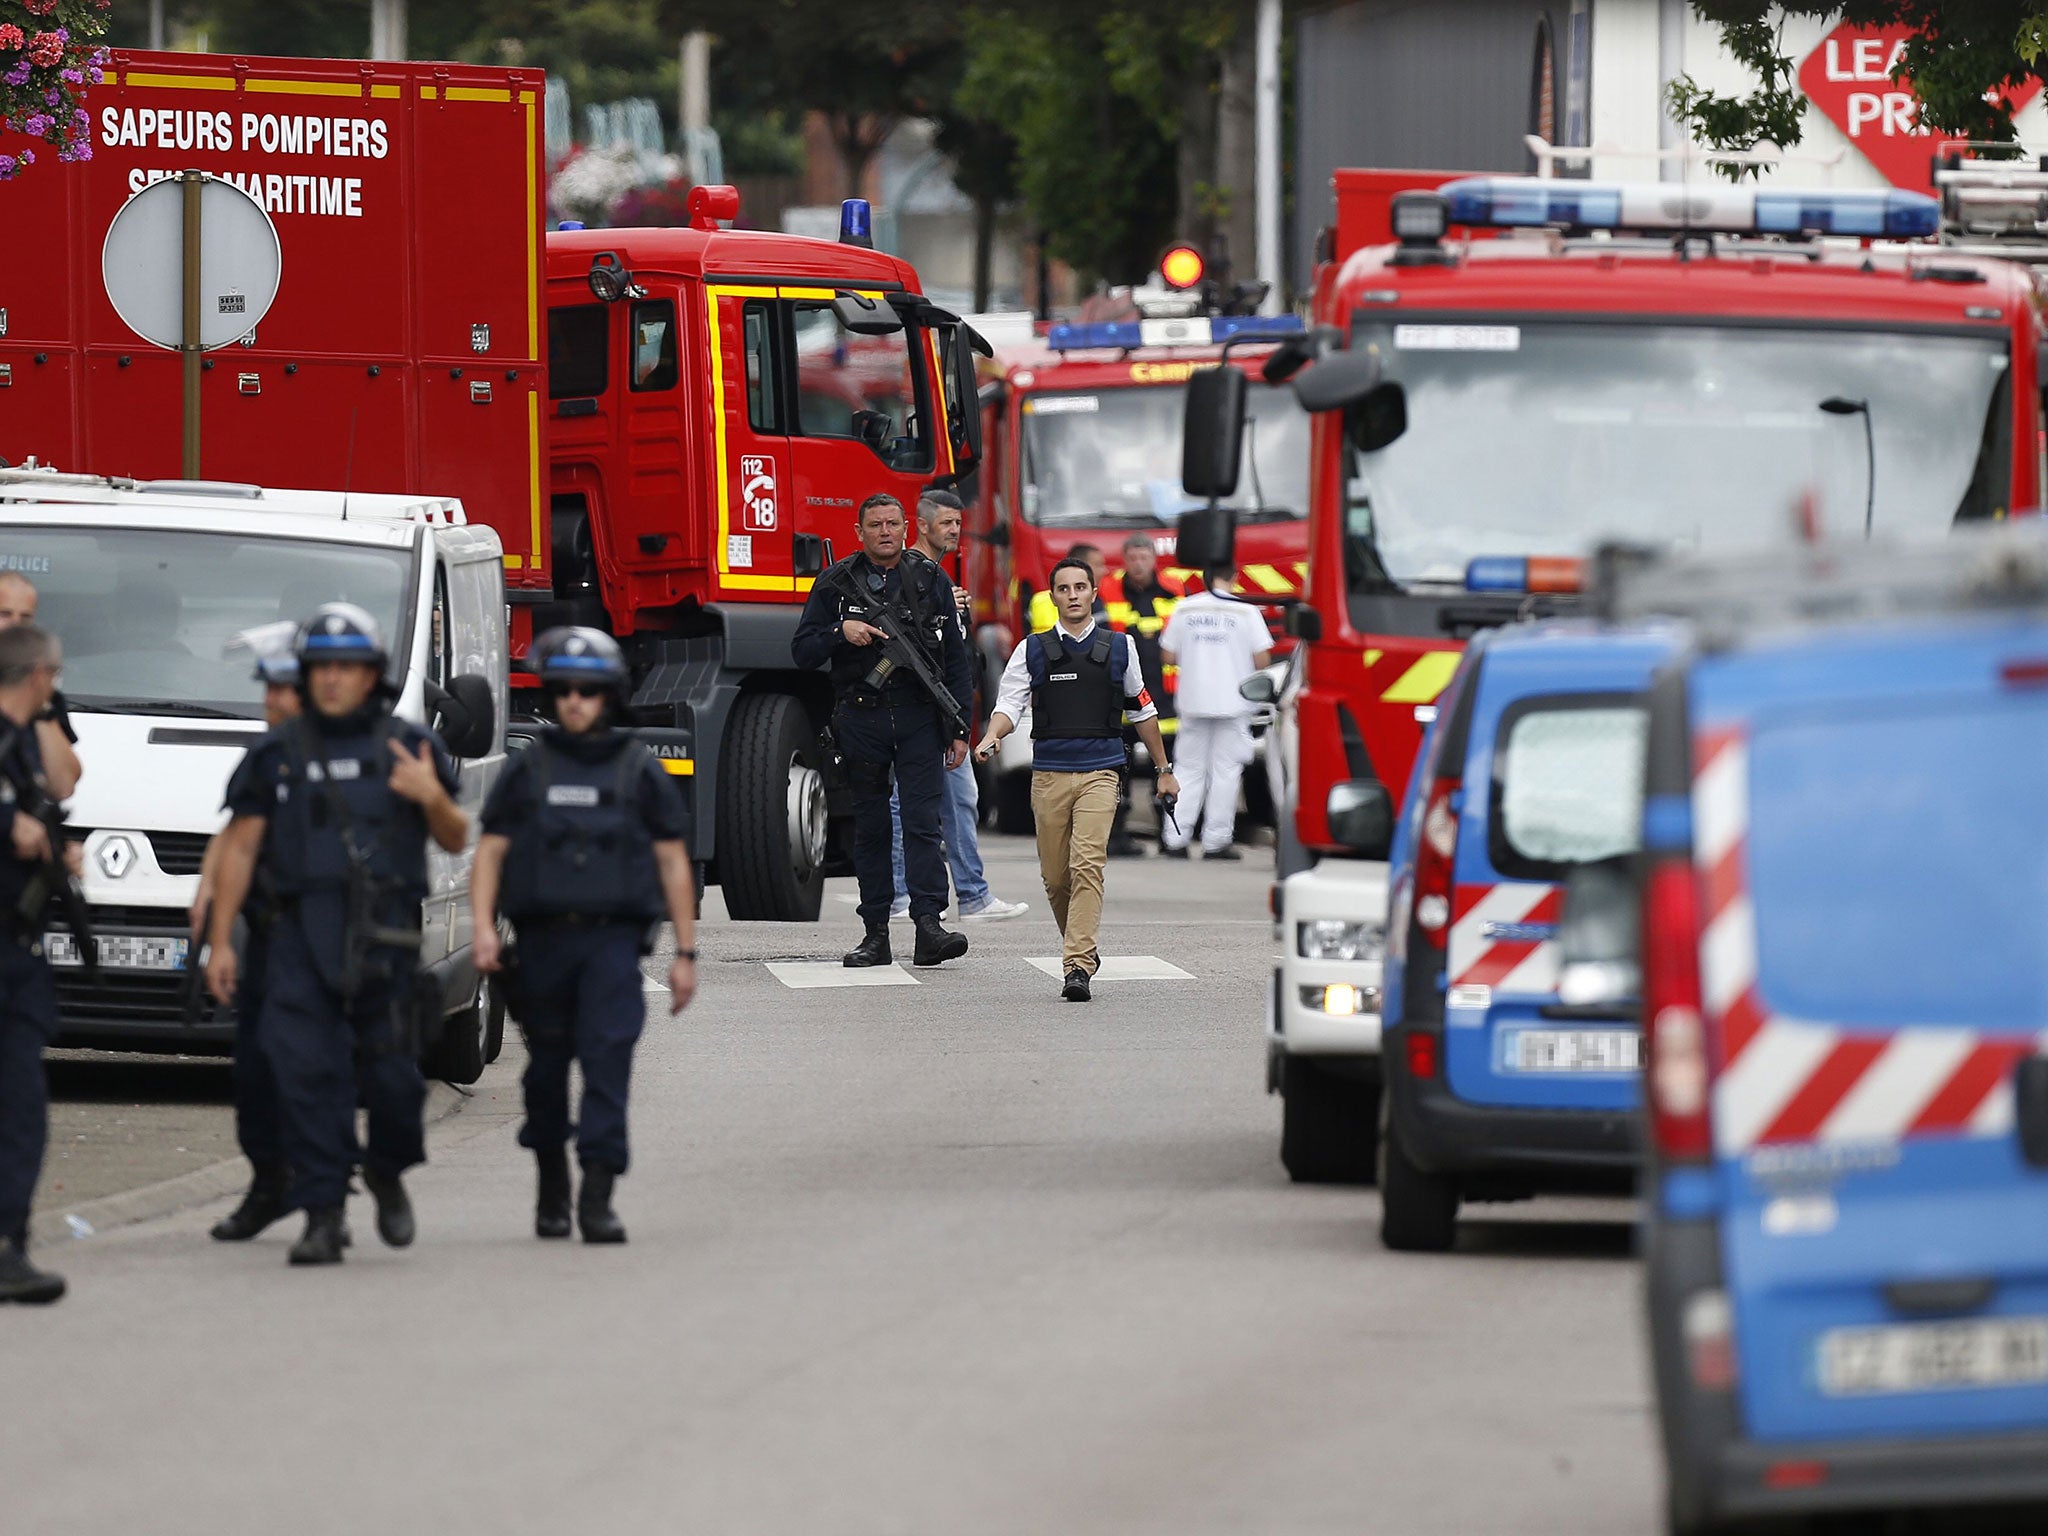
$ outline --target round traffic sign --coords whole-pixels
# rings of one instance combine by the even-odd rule
[[[208,351],[234,343],[257,325],[275,298],[281,274],[281,249],[276,230],[263,206],[231,182],[209,177],[200,185],[200,345]],[[183,340],[183,255],[184,185],[175,178],[152,183],[129,199],[110,223],[102,253],[103,282],[117,314],[132,330],[158,346],[176,350]]]

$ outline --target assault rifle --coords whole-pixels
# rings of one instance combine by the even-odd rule
[[[38,786],[18,795],[17,809],[39,821],[45,829],[50,847],[49,856],[39,864],[26,883],[17,902],[14,915],[19,931],[40,937],[53,914],[73,935],[83,976],[96,983],[99,973],[97,944],[88,904],[65,862],[66,841],[64,831],[67,818],[61,805]]]
[[[839,587],[844,594],[875,605],[866,622],[883,632],[881,655],[863,682],[879,692],[897,670],[906,671],[930,696],[939,712],[941,723],[950,729],[948,740],[972,740],[972,733],[955,696],[931,665],[923,650],[912,637],[918,626],[907,606],[900,599],[894,603],[884,602],[873,594],[861,596],[842,573]]]

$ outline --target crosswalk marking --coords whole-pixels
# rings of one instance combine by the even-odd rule
[[[795,989],[874,986],[919,986],[918,980],[898,965],[857,968],[850,968],[835,960],[810,962],[765,962],[767,970],[786,986]]]
[[[1152,955],[1132,956],[1103,956],[1094,980],[1109,982],[1152,980],[1195,980],[1192,974],[1169,962]],[[1060,979],[1064,974],[1064,961],[1059,957],[1029,957],[1027,963],[1049,976]]]

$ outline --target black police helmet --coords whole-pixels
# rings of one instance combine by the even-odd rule
[[[358,662],[370,664],[382,672],[390,659],[380,627],[367,611],[353,603],[337,602],[321,605],[299,628],[295,652],[302,671],[322,662]]]
[[[602,631],[588,626],[563,626],[546,631],[535,641],[532,652],[534,666],[544,686],[578,682],[600,685],[622,696],[628,680],[628,667],[615,639]]]

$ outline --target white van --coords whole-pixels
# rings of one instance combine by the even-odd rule
[[[232,1039],[232,1017],[209,1001],[188,1010],[188,914],[206,842],[224,823],[223,790],[244,749],[264,731],[249,653],[228,649],[235,635],[259,625],[301,620],[324,601],[349,600],[374,614],[389,642],[400,716],[439,727],[460,768],[459,802],[474,820],[504,760],[508,652],[501,547],[494,531],[467,523],[460,502],[438,497],[279,490],[210,482],[135,482],[30,469],[0,469],[0,571],[25,575],[39,590],[38,621],[64,644],[63,682],[85,775],[67,809],[84,846],[83,888],[95,922],[99,977],[88,982],[71,935],[52,934],[64,1043],[156,1051],[217,1050]],[[469,850],[453,856],[432,848],[421,965],[442,977],[450,1018],[428,1070],[453,1081],[473,1081],[502,1042],[503,1004],[470,962]]]

